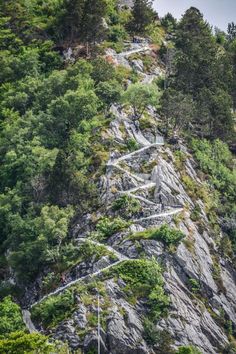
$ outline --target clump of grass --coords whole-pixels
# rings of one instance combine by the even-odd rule
[[[115,218],[112,218],[104,217],[100,219],[96,226],[97,235],[97,239],[98,238],[101,240],[107,239],[113,235],[118,232],[126,229],[130,226],[130,222],[127,221],[119,217]]]
[[[113,211],[118,211],[125,215],[125,213],[128,217],[138,212],[141,210],[141,205],[140,201],[133,197],[128,195],[123,195],[115,200],[113,203],[112,207]]]
[[[173,245],[178,245],[179,243],[185,236],[183,232],[179,230],[172,228],[171,229],[168,225],[164,224],[160,228],[154,229],[150,229],[130,235],[129,238],[133,240],[148,239],[152,239],[163,242],[164,244],[168,246]]]
[[[156,320],[161,317],[166,315],[169,304],[169,299],[164,290],[164,281],[162,275],[162,269],[158,263],[154,260],[141,259],[129,260],[125,261],[113,268],[110,272],[113,275],[122,279],[127,285],[123,288],[128,300],[134,305],[138,299],[146,299],[148,310],[148,315],[151,320]]]

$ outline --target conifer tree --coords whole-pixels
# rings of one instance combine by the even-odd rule
[[[144,34],[148,25],[152,23],[153,19],[154,19],[155,13],[152,7],[154,1],[150,0],[134,0],[134,5],[132,9],[132,19],[128,26],[130,31],[135,34]]]
[[[67,38],[72,42],[78,40],[88,45],[97,41],[104,37],[105,33],[105,29],[103,23],[106,12],[106,0],[66,0],[64,5],[65,9],[61,21],[62,32],[65,38]]]
[[[231,71],[223,55],[220,54],[209,24],[204,20],[203,16],[198,9],[191,7],[183,16],[178,26],[176,36],[176,51],[174,76],[170,86],[176,90],[181,91],[186,95],[191,95],[196,105],[196,114],[193,120],[193,131],[201,136],[212,138],[220,137],[227,138],[232,130],[233,121],[231,111],[232,104],[230,96],[230,84],[225,84],[225,78],[231,78]]]
[[[212,35],[210,26],[204,21],[203,16],[198,9],[191,7],[183,16],[178,27],[176,39],[177,54],[176,77],[176,86],[187,94],[192,93],[195,97],[202,88],[212,86],[214,79],[215,79],[214,70],[216,58],[216,47],[213,35]]]
[[[228,36],[229,40],[234,40],[236,37],[236,24],[233,22],[232,22],[228,24]]]
[[[106,12],[106,1],[104,0],[86,0],[85,3],[82,20],[81,31],[81,36],[84,42],[87,43],[94,43],[95,45],[96,40],[99,40],[105,37],[105,28],[103,23]]]

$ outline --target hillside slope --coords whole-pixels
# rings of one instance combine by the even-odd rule
[[[170,13],[160,19],[148,0],[47,0],[9,0],[0,3],[0,61],[2,69],[0,77],[0,354],[26,353],[61,354],[67,353],[150,354],[236,354],[236,175],[235,170],[236,50],[236,25],[231,23],[227,34],[217,30],[214,34],[198,9],[191,7],[178,22]]]
[[[171,342],[169,336],[164,334],[168,332],[173,339],[174,346],[187,345],[194,345],[200,349],[202,353],[219,353],[228,344],[228,327],[236,324],[235,272],[229,260],[220,257],[201,194],[206,184],[199,178],[196,163],[186,147],[180,141],[170,145],[166,143],[157,128],[159,119],[157,113],[150,107],[146,120],[146,126],[137,127],[132,118],[132,110],[127,112],[118,105],[110,107],[113,118],[108,129],[103,132],[101,139],[104,146],[112,139],[114,147],[109,151],[110,157],[100,181],[100,206],[96,213],[83,215],[74,225],[73,236],[78,244],[86,242],[91,245],[91,254],[67,276],[66,284],[39,302],[31,304],[36,326],[42,325],[46,333],[53,333],[53,337],[68,342],[73,349],[82,348],[87,352],[97,345],[97,291],[100,297],[102,325],[101,336],[102,353],[149,353],[164,352],[166,343],[158,344],[145,319],[149,317],[150,305],[142,289],[145,283],[136,289],[136,284],[129,284],[130,279],[124,277],[125,269],[131,268],[131,277],[137,277],[135,269],[147,261],[147,271],[157,261],[162,267],[164,283],[163,288],[166,295],[160,293],[160,288],[155,295],[160,302],[158,315],[151,320],[156,325],[156,333],[162,333],[165,342]],[[73,297],[72,303],[68,305],[68,313],[50,318],[46,314],[51,305],[50,312],[57,311],[58,303],[65,301],[62,296]],[[169,230],[179,230],[182,234],[179,240],[165,234],[159,236],[153,232],[163,226]],[[193,195],[184,181],[190,180],[200,192]],[[198,207],[198,220],[194,222],[193,211]],[[128,141],[133,141],[132,152],[127,147]],[[158,73],[158,67],[153,71]],[[182,160],[179,164],[179,155]]]

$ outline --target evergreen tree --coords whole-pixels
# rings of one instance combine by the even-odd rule
[[[232,97],[233,103],[233,107],[235,111],[236,107],[236,38],[234,41],[230,42],[227,53],[228,53],[229,58],[230,62],[230,66],[232,70],[232,78],[230,82],[231,84],[230,88],[230,92]]]
[[[62,34],[72,42],[76,40],[79,40],[88,45],[89,44],[94,43],[104,37],[105,33],[105,29],[103,23],[106,12],[107,6],[105,0],[65,0],[64,8],[65,8],[64,12],[61,18],[61,28]]]
[[[182,92],[176,91],[172,89],[167,89],[169,90],[165,90],[163,95],[161,98],[161,110],[165,123],[165,129],[167,136],[170,128],[175,131],[179,129],[187,129],[193,119],[195,112],[195,106],[191,96],[183,94]]]
[[[86,0],[85,3],[83,15],[82,19],[81,34],[82,39],[84,43],[91,43],[95,44],[96,41],[101,39],[104,38],[106,30],[105,29],[104,24],[103,22],[105,17],[106,11],[106,1],[104,0]]]
[[[132,9],[132,19],[129,24],[128,26],[130,31],[135,34],[145,34],[146,29],[148,25],[152,23],[153,19],[154,19],[155,13],[152,7],[153,1],[154,0],[134,0],[134,5]]]
[[[192,121],[195,133],[197,133],[201,136],[214,138],[218,137],[225,138],[229,136],[232,131],[233,122],[231,110],[232,104],[229,94],[231,89],[232,69],[229,61],[226,55],[219,50],[209,24],[203,18],[203,16],[198,9],[191,7],[183,16],[178,26],[176,38],[176,44],[177,52],[175,58],[175,69],[170,86],[177,90],[181,91],[186,95],[192,95],[196,108],[196,114]]]
[[[230,40],[234,40],[236,37],[236,24],[233,22],[232,22],[228,24],[228,39]]]
[[[173,34],[173,33],[176,29],[177,25],[177,21],[173,16],[171,13],[167,13],[161,20],[161,25],[165,28],[168,33]]]
[[[196,101],[197,110],[194,122],[195,130],[201,137],[212,138],[220,137],[221,139],[229,137],[233,129],[233,122],[231,110],[232,104],[231,98],[229,94],[223,89],[217,88],[214,91],[207,88],[203,88],[199,94]]]
[[[77,38],[80,36],[82,21],[83,14],[84,10],[85,0],[65,0],[64,3],[64,12],[61,17],[60,21],[61,31],[63,36],[70,39],[71,43],[72,42]]]
[[[216,45],[209,26],[204,20],[202,15],[198,9],[192,7],[185,13],[179,24],[176,37],[177,57],[175,86],[182,90],[187,94],[193,94],[195,97],[202,88],[212,86],[215,80],[214,69],[216,58]]]

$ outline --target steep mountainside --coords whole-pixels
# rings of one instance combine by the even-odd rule
[[[174,341],[174,346],[187,345],[195,345],[203,353],[219,353],[228,343],[228,326],[236,325],[236,274],[229,260],[221,257],[208,218],[204,198],[205,184],[198,175],[197,165],[188,150],[181,141],[177,141],[170,146],[157,130],[159,115],[150,107],[144,121],[137,124],[132,120],[133,112],[114,105],[111,108],[112,119],[109,128],[103,132],[101,139],[104,146],[112,139],[113,147],[109,152],[110,157],[100,181],[100,206],[96,213],[83,215],[73,226],[73,237],[79,245],[90,247],[90,251],[84,250],[86,256],[64,277],[65,284],[35,303],[33,293],[28,292],[32,302],[25,301],[26,306],[32,305],[33,320],[35,325],[46,333],[52,333],[54,338],[69,342],[72,349],[82,348],[88,354],[97,347],[97,293],[100,297],[101,335],[101,345],[103,353],[164,353],[166,343],[155,344],[155,335],[159,334],[164,341],[170,341],[169,334]],[[156,277],[152,272],[156,261],[161,265],[164,282],[156,292],[152,291],[146,300],[145,279],[140,280],[144,289],[136,289],[138,272],[146,271],[148,277]],[[158,314],[149,324],[150,298],[161,302],[158,306]],[[60,314],[60,301],[65,302],[68,297],[68,312]],[[186,183],[187,180],[194,184],[198,192],[193,194]],[[46,315],[49,310],[55,312],[55,318]],[[125,273],[130,268],[131,278],[126,278]],[[198,217],[196,222],[193,213],[198,208]],[[180,236],[172,234],[175,229],[180,230]],[[129,55],[126,55],[127,64],[134,65],[129,59]],[[161,68],[155,68],[154,72],[161,72]],[[167,229],[158,235],[160,228]],[[154,74],[140,75],[145,78]],[[35,300],[39,294],[35,291]],[[129,149],[128,142],[133,142]]]
[[[191,7],[178,22],[170,13],[160,19],[149,0],[7,0],[0,3],[0,162],[0,354],[101,354],[236,354],[236,185],[235,159],[236,63],[236,24],[230,23],[227,34],[217,29],[214,33],[198,9]]]

